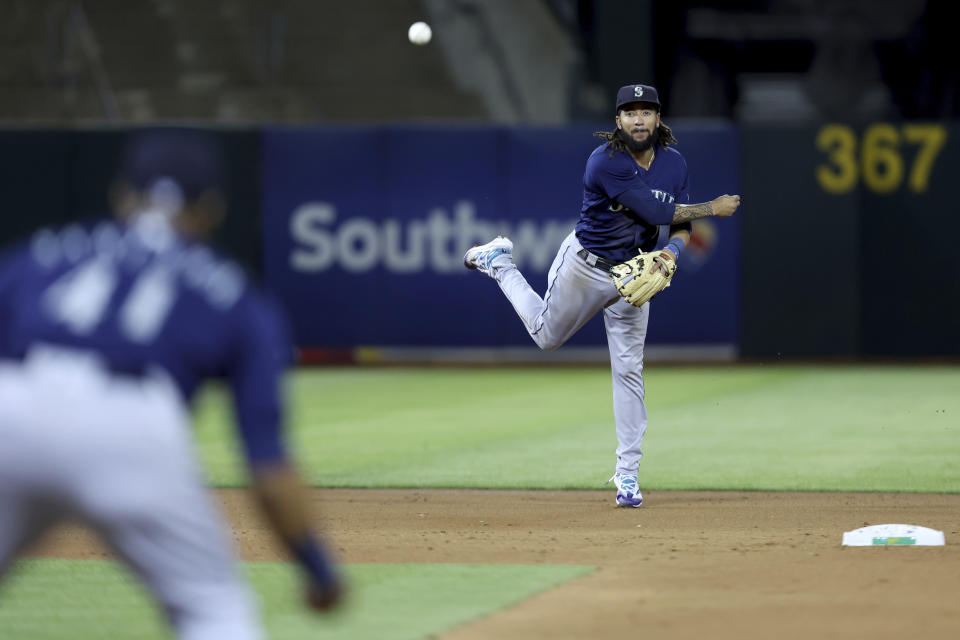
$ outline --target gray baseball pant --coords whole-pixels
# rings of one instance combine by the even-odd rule
[[[523,322],[529,334],[542,350],[553,350],[565,343],[596,313],[602,309],[610,355],[613,389],[613,404],[618,444],[616,470],[622,474],[636,475],[642,453],[641,445],[647,425],[647,413],[644,400],[643,367],[643,353],[649,314],[649,302],[638,309],[620,297],[610,277],[605,271],[589,265],[576,253],[583,248],[572,231],[561,245],[549,271],[546,294],[542,299],[531,287],[514,263],[505,257],[497,257],[492,263],[491,273]]]
[[[181,638],[188,640],[256,640],[264,636],[256,603],[235,563],[231,539],[213,498],[209,495],[192,446],[189,416],[172,381],[162,376],[139,380],[116,377],[102,370],[94,359],[54,351],[17,363],[0,361],[0,578],[15,558],[51,526],[66,518],[75,518],[92,527],[148,586]]]

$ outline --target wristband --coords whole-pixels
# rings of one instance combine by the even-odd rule
[[[298,544],[290,548],[299,562],[304,568],[313,582],[322,585],[327,585],[338,582],[332,565],[319,545],[311,536],[307,536]]]
[[[668,249],[674,254],[676,260],[678,259],[680,253],[684,246],[684,242],[678,238],[674,238],[663,248]]]

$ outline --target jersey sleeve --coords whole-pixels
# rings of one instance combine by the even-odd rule
[[[610,200],[614,200],[629,208],[642,220],[648,224],[655,225],[671,224],[674,214],[674,204],[661,201],[653,193],[650,187],[643,179],[634,163],[621,154],[615,154],[612,159],[607,152],[591,155],[587,168],[587,183],[593,183],[594,188],[603,192]]]
[[[657,198],[649,187],[644,183],[642,187],[629,189],[618,196],[617,200],[632,211],[643,221],[651,225],[662,225],[671,224],[674,218],[675,204],[668,202],[664,202]]]
[[[286,454],[283,436],[284,425],[283,378],[293,359],[293,351],[289,339],[284,317],[279,307],[268,298],[248,292],[239,302],[236,309],[237,333],[233,346],[234,352],[228,378],[232,391],[237,424],[248,463],[253,466],[285,459]]]

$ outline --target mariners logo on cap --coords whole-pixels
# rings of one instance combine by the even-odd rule
[[[620,87],[617,94],[616,109],[618,113],[623,106],[632,102],[645,102],[655,105],[659,111],[660,103],[656,88],[648,85],[638,84],[631,84]]]

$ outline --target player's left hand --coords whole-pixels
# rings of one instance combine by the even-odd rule
[[[338,579],[324,584],[312,583],[306,584],[305,597],[307,605],[313,610],[322,612],[329,611],[335,608],[340,604],[344,597],[344,586]]]
[[[669,286],[677,267],[672,253],[668,249],[664,249],[639,255],[612,268],[611,273],[613,281],[619,292],[627,302],[635,306],[640,307],[651,299],[662,290]]]
[[[649,255],[654,255],[653,262],[653,270],[661,274],[670,279],[676,270],[675,257],[671,251],[667,250],[660,250]]]

